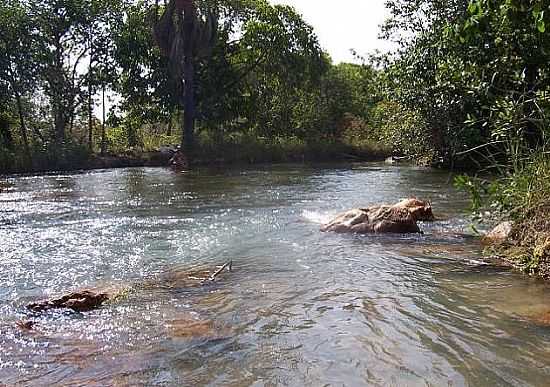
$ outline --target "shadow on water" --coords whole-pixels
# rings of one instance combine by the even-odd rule
[[[483,259],[478,241],[468,235],[467,198],[452,188],[449,174],[412,167],[393,167],[380,164],[263,166],[245,169],[203,169],[177,174],[164,169],[145,168],[99,171],[80,174],[12,177],[0,194],[0,378],[6,384],[145,385],[459,385],[545,385],[550,373],[550,302],[548,285]],[[439,222],[422,224],[424,235],[362,236],[319,233],[319,224],[342,210],[398,200],[412,195],[431,200]],[[22,307],[30,301],[76,289],[97,287],[119,295],[95,311],[80,313],[55,311],[32,316]],[[205,274],[202,269],[231,259],[235,262],[234,271],[209,286],[195,286]],[[26,332],[16,327],[16,320],[31,318],[36,322],[35,329]]]

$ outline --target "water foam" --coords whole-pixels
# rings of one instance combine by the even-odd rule
[[[332,218],[332,214],[326,213],[322,213],[317,211],[303,210],[301,216],[309,222],[315,223],[318,224],[324,224],[329,222]]]

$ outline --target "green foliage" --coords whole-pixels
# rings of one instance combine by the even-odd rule
[[[3,170],[30,170],[45,167],[66,168],[69,159],[79,166],[91,153],[100,149],[102,125],[93,113],[97,91],[116,92],[118,97],[106,123],[106,151],[111,154],[151,150],[182,137],[182,125],[176,123],[185,119],[181,76],[173,72],[179,70],[161,54],[153,35],[153,29],[165,9],[161,2],[97,0],[83,2],[74,0],[33,2],[10,0],[0,6],[0,22],[7,27],[0,30],[0,99],[10,123],[0,125],[3,146],[11,149],[3,153]],[[205,138],[212,138],[213,158],[223,146],[250,154],[249,160],[309,158],[317,152],[320,158],[364,155],[382,157],[387,154],[393,137],[377,133],[375,118],[382,114],[374,107],[383,99],[379,92],[378,73],[372,66],[347,64],[332,65],[329,56],[322,51],[315,32],[292,7],[271,4],[264,0],[197,0],[197,16],[202,25],[207,25],[209,15],[215,15],[216,38],[210,50],[197,52],[195,94],[197,101],[197,129],[202,149],[209,146]],[[29,150],[27,160],[19,156],[27,142]],[[395,149],[404,149],[405,136],[402,141]],[[17,69],[16,79],[8,72]],[[394,127],[392,135],[397,136],[398,126]],[[83,154],[84,144],[88,144],[89,150]],[[375,141],[385,141],[380,147]]]
[[[381,59],[387,65],[383,80],[384,95],[421,115],[431,139],[431,145],[449,164],[464,163],[469,160],[478,166],[507,163],[511,154],[513,159],[519,147],[532,149],[544,142],[544,128],[548,125],[542,121],[547,104],[546,95],[550,82],[547,66],[550,50],[546,27],[550,2],[546,0],[531,0],[522,2],[493,0],[457,1],[418,0],[414,1],[393,0],[388,3],[392,15],[384,29],[385,36],[391,37],[404,30],[408,32],[398,34],[396,39],[401,48],[392,56]]]
[[[388,101],[384,101],[377,104],[374,108],[371,114],[372,125],[376,128],[375,134],[372,139],[393,147],[394,153],[419,157],[422,156],[431,156],[431,143],[430,134],[425,131],[425,124],[422,119],[421,115],[412,110],[405,108],[397,103]]]
[[[540,151],[525,159],[513,169],[509,169],[498,177],[489,180],[465,175],[455,177],[455,186],[469,193],[472,204],[472,210],[479,219],[486,217],[501,219],[511,219],[522,222],[527,214],[541,206],[546,206],[550,191],[550,159],[543,147]]]
[[[460,175],[455,177],[454,182],[455,187],[462,190],[466,191],[470,195],[471,205],[471,209],[474,213],[480,210],[484,205],[484,201],[486,197],[488,191],[487,186],[487,182],[483,180],[473,178],[467,175]]]

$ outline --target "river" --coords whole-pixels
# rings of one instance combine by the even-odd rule
[[[550,311],[550,288],[545,283],[483,261],[479,243],[468,235],[467,197],[454,189],[449,173],[412,167],[377,164],[296,166],[292,165],[226,169],[199,169],[179,174],[162,168],[142,168],[3,178],[6,189],[0,193],[0,385],[45,385],[330,386],[442,386],[545,386],[550,379],[550,328],[532,322],[532,317]],[[411,195],[431,200],[438,222],[421,224],[424,235],[361,236],[319,233],[320,224],[341,210],[397,200]],[[121,296],[99,309],[84,313],[52,312],[32,316],[23,306],[32,301],[86,287],[117,289]],[[218,266],[232,259],[233,271],[223,273],[213,285],[191,288],[176,280],[190,268]],[[14,323],[27,318],[37,323],[33,331],[22,331]]]

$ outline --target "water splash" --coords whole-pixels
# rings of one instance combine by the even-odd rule
[[[302,218],[303,218],[309,222],[317,224],[323,224],[327,223],[333,218],[334,214],[328,213],[319,212],[319,211],[304,210],[301,214]]]

